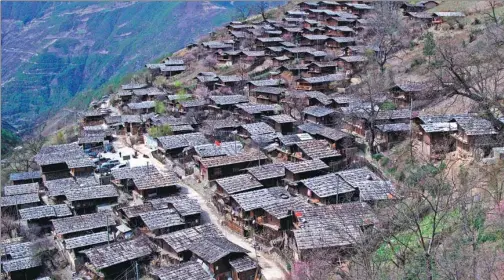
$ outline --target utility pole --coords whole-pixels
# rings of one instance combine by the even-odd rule
[[[136,280],[139,280],[139,274],[138,265],[138,261],[135,261],[135,276]]]

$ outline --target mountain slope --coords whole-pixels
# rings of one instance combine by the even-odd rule
[[[233,3],[225,2],[216,4],[205,2],[67,2],[2,2],[2,104],[2,117],[20,131],[28,131],[38,122],[52,115],[78,93],[98,88],[112,78],[124,75],[142,68],[144,64],[154,59],[179,49],[188,43],[209,32],[216,26],[230,20],[233,13]]]

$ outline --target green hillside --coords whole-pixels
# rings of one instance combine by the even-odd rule
[[[78,96],[82,93],[89,93],[99,88],[109,81],[117,83],[127,73],[137,71],[143,68],[144,64],[164,54],[173,52],[211,31],[214,27],[229,21],[234,13],[233,5],[228,1],[216,4],[200,2],[144,2],[140,3],[122,2],[115,3],[103,2],[68,3],[54,2],[2,2],[2,87],[2,118],[22,132],[29,132],[33,126],[51,116],[72,99],[76,103],[91,100],[90,96]]]

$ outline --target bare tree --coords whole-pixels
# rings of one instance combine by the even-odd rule
[[[409,46],[411,38],[414,38],[414,33],[405,23],[402,16],[399,11],[398,6],[398,2],[376,2],[374,5],[374,12],[369,14],[364,18],[366,22],[364,27],[364,31],[359,34],[361,40],[370,43],[369,47],[376,53],[371,58],[378,66],[382,72],[384,72],[388,61],[393,58],[397,57],[397,53],[401,50]]]
[[[255,12],[261,15],[263,21],[266,21],[267,19],[267,10],[269,9],[269,5],[268,2],[264,1],[260,1],[260,2],[255,3],[253,7],[254,11]]]

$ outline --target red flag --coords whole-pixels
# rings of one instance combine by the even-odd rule
[[[216,139],[215,144],[216,146],[220,146],[221,144],[221,142],[217,140]]]

